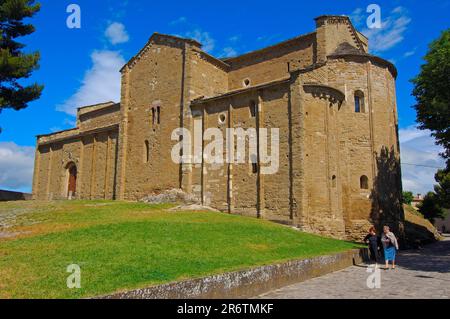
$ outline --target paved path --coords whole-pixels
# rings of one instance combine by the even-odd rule
[[[435,299],[450,298],[450,237],[443,241],[427,246],[420,250],[402,251],[398,257],[398,265],[396,270],[380,270],[381,278],[381,287],[371,289],[367,287],[368,270],[366,265],[354,266],[320,277],[272,291],[259,296],[257,298],[305,299],[312,298],[323,298],[327,299],[340,298],[346,299],[351,298],[431,298]]]

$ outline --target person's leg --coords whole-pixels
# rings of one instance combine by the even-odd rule
[[[372,262],[376,263],[376,259],[375,250],[374,252],[373,247],[371,247],[370,252],[370,254],[371,258],[370,258]]]
[[[372,248],[373,256],[373,260],[376,266],[378,260],[377,255],[378,254],[377,250],[377,246],[373,245]]]
[[[392,268],[395,269],[396,268],[395,264],[395,260],[396,259],[392,260]]]
[[[383,252],[385,264],[385,269],[388,269],[388,261],[389,263],[388,259],[387,252],[385,248],[383,251]]]

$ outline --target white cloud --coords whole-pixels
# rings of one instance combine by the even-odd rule
[[[442,168],[445,167],[445,162],[438,154],[443,151],[441,147],[435,144],[435,140],[430,134],[431,132],[427,130],[420,130],[413,126],[399,130],[399,135],[401,150],[402,172],[403,190],[423,194],[433,190],[433,185],[436,184],[434,177],[438,167]],[[416,164],[414,165],[407,165],[409,164]]]
[[[415,54],[417,49],[416,47],[415,49],[405,52],[403,55],[404,58],[409,57]]]
[[[262,42],[266,44],[270,44],[276,41],[279,41],[280,39],[280,34],[275,34],[273,35],[265,35],[257,37],[257,39],[255,39],[259,42]]]
[[[241,36],[239,35],[235,35],[230,37],[227,39],[231,42],[236,42],[240,40],[241,38]]]
[[[209,32],[203,31],[199,26],[195,24],[190,22],[186,17],[182,16],[177,19],[170,22],[169,25],[172,26],[176,26],[180,28],[180,32],[174,34],[183,38],[193,39],[202,44],[202,49],[206,52],[212,54],[212,52],[215,48],[215,39],[211,36]]]
[[[73,119],[65,118],[63,122],[63,123],[65,126],[69,126],[72,127],[76,125],[76,121]]]
[[[228,57],[226,58],[233,57],[237,56],[237,54],[236,50],[235,50],[231,47],[226,47],[223,49],[222,56],[224,57]]]
[[[50,128],[50,132],[54,133],[57,132],[61,131],[62,129],[61,127],[55,126]]]
[[[361,32],[369,38],[369,47],[372,52],[377,53],[386,51],[403,41],[405,33],[411,21],[405,8],[399,6],[395,8],[386,16],[384,15],[384,11],[381,11],[381,28],[376,28],[370,29],[366,27]],[[355,24],[360,26],[364,23],[365,24],[368,14],[362,9],[358,7],[350,16],[352,20]]]
[[[362,8],[358,8],[354,10],[349,16],[353,24],[357,26],[361,25],[366,19],[365,14],[365,13]]]
[[[181,17],[180,17],[177,19],[170,22],[169,25],[170,25],[174,26],[172,25],[182,24],[187,22],[187,18],[183,16]]]
[[[195,40],[202,44],[202,49],[207,52],[210,53],[214,50],[215,46],[215,40],[211,37],[209,33],[201,30],[202,29],[197,28],[197,29],[190,31],[184,33],[183,36],[184,37],[190,38]]]
[[[61,105],[57,106],[57,110],[65,112],[71,115],[75,115],[77,107],[89,105],[109,101],[120,101],[120,84],[121,78],[119,70],[126,62],[121,54],[117,51],[110,51],[106,50],[100,51],[95,50],[91,55],[92,67],[85,74],[80,87],[75,94],[74,94]]]
[[[126,30],[125,31],[125,27],[122,23],[114,22],[115,23],[111,23],[105,31],[105,35],[106,37],[110,42],[112,45],[128,42],[129,38],[129,36]]]
[[[0,189],[23,191],[29,192],[31,189],[32,180],[34,165],[34,156],[35,148],[28,146],[19,146],[13,142],[0,142]]]

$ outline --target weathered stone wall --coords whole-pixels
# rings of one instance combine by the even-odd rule
[[[183,127],[189,129],[193,135],[192,138],[194,138],[194,122],[193,111],[190,105],[190,101],[200,98],[205,98],[219,95],[228,92],[228,67],[225,63],[210,56],[195,46],[188,46],[189,50],[186,53],[186,72],[185,70],[186,86],[184,92],[184,99],[186,102],[183,109]],[[201,172],[202,168],[201,164],[182,164],[181,185],[185,191],[194,193],[200,199],[202,196],[202,174]],[[194,145],[192,145],[191,152],[194,152]],[[203,113],[200,109],[198,112]],[[202,130],[200,126],[199,131]]]
[[[180,109],[183,86],[184,50],[184,43],[176,40],[161,43],[157,38],[139,56],[128,70],[127,91],[127,102],[125,106],[127,131],[121,129],[121,134],[126,134],[127,144],[123,146],[126,150],[126,161],[120,164],[125,166],[122,171],[122,193],[124,199],[139,199],[145,195],[161,190],[179,187],[179,165],[172,162],[170,150],[175,142],[171,140],[172,131],[180,125]],[[148,141],[149,149],[148,163],[146,159],[146,141]],[[160,123],[153,116],[157,117],[157,108],[160,108]]]
[[[367,40],[363,35],[356,31],[347,17],[341,16],[322,16],[315,19],[316,21],[316,62],[323,62],[327,60],[328,55],[332,54],[338,47],[341,43],[349,43],[354,47],[368,52],[368,44]]]
[[[339,107],[336,103],[331,103],[325,99],[315,97],[310,94],[305,92],[303,99],[305,115],[304,123],[306,132],[305,137],[305,157],[304,161],[305,169],[305,182],[306,204],[307,210],[304,218],[306,219],[311,231],[321,233],[332,235],[334,237],[344,237],[344,224],[341,207],[341,193],[338,181],[341,177],[339,173],[339,169],[338,120],[337,122]]]
[[[227,157],[225,150],[227,134],[226,128],[242,129],[244,134],[250,134],[249,129],[264,128],[268,129],[268,136],[260,136],[260,139],[265,138],[268,144],[268,155],[271,155],[271,128],[279,129],[280,142],[279,149],[279,168],[275,174],[267,175],[261,173],[261,167],[270,166],[272,163],[259,163],[258,172],[253,172],[252,163],[249,162],[252,157],[257,161],[257,149],[250,150],[250,136],[234,134],[232,148],[236,158],[238,142],[245,143],[245,153],[239,155],[244,159],[245,163],[237,162],[237,158],[231,163],[218,164],[205,162],[202,169],[193,168],[194,181],[202,181],[204,203],[225,211],[229,210],[235,213],[256,216],[284,221],[290,220],[289,157],[289,131],[288,96],[289,86],[285,84],[276,87],[249,91],[215,101],[208,102],[203,105],[204,109],[203,117],[204,129],[217,129],[223,137],[223,147],[220,153],[213,152],[225,161]],[[209,155],[210,141],[216,136],[209,136],[205,142],[204,151]],[[258,112],[257,116],[251,116],[250,106],[253,101],[256,105]],[[259,137],[255,134],[253,139],[257,140]]]
[[[207,163],[211,158],[206,155],[204,157],[205,161],[203,165],[203,202],[207,205],[213,206],[224,211],[228,211],[228,205],[227,192],[229,179],[228,172],[228,165],[225,163]],[[206,107],[204,115],[204,129],[215,128],[220,132],[224,138],[226,135],[226,129],[228,126],[229,116],[228,112],[229,104],[229,100],[223,100],[216,103],[212,102]],[[204,152],[206,154],[211,153],[219,158],[223,161],[226,160],[225,143],[224,139],[222,149],[217,149],[211,152],[208,151],[209,147],[206,145],[210,144],[213,139],[219,139],[219,136],[208,136],[204,134],[205,143]],[[225,115],[225,121],[222,123],[219,119],[220,115]],[[196,172],[201,174],[201,171]]]
[[[111,105],[97,109],[92,110],[83,112],[78,114],[78,126],[79,130],[85,132],[91,130],[95,130],[101,127],[106,127],[114,124],[118,124],[120,120],[120,104],[116,104],[112,103]]]
[[[99,299],[207,299],[246,298],[252,298],[261,294],[278,288],[310,279],[358,264],[368,261],[368,250],[364,248],[359,250],[354,250],[333,255],[322,256],[299,260],[293,260],[278,264],[261,266],[247,269],[199,278],[175,282],[139,289],[116,293],[109,295],[96,297]]]
[[[210,97],[222,94],[228,92],[228,73],[226,70],[226,65],[209,57],[203,52],[197,48],[193,47],[190,51],[189,58],[190,69],[187,75],[189,82],[188,81],[189,89],[189,100],[192,100],[202,96],[206,97]]]
[[[244,80],[247,79],[250,81],[250,85],[256,85],[282,78],[288,75],[288,62],[295,61],[300,65],[305,67],[314,63],[314,34],[309,34],[287,42],[279,46],[275,49],[268,48],[260,50],[235,58],[224,60],[232,66],[229,75],[229,90],[245,87]]]
[[[261,128],[266,128],[268,133],[267,140],[267,149],[268,155],[275,151],[272,149],[271,138],[272,131],[275,127],[279,129],[279,146],[278,150],[279,154],[278,167],[276,174],[260,174],[262,193],[261,204],[264,209],[262,216],[268,219],[275,220],[283,222],[291,220],[290,199],[291,195],[290,184],[292,178],[289,157],[291,156],[289,147],[290,145],[290,124],[289,120],[291,115],[289,112],[289,92],[290,88],[289,84],[284,83],[264,90],[261,95],[260,104],[259,120]],[[272,163],[260,163],[261,167],[268,167]]]
[[[366,59],[346,60],[328,60],[327,65],[302,75],[302,82],[326,84],[345,93],[345,100],[341,106],[331,103],[326,99],[306,93],[303,97],[305,112],[305,128],[306,132],[305,149],[308,150],[305,160],[306,174],[307,212],[305,216],[312,231],[342,237],[344,229],[347,237],[358,239],[366,233],[371,223],[379,227],[385,222],[395,226],[403,218],[399,202],[401,189],[398,144],[394,77],[387,68],[373,63]],[[355,112],[354,95],[356,91],[362,91],[364,100],[361,112]],[[364,175],[368,177],[368,189],[361,189],[360,178]]]
[[[122,68],[121,105],[108,102],[79,109],[76,129],[38,137],[33,190],[35,198],[47,199],[67,197],[68,164],[73,161],[77,167],[77,198],[107,198],[136,199],[168,189],[179,188],[202,199],[203,203],[225,211],[270,219],[299,226],[303,230],[341,238],[361,239],[371,224],[381,226],[384,222],[400,230],[403,214],[400,202],[401,189],[395,85],[395,68],[386,61],[368,55],[367,39],[355,30],[346,17],[323,16],[316,19],[315,32],[234,58],[219,60],[202,51],[200,44],[192,40],[157,34],[153,35],[145,47]],[[250,154],[247,141],[245,163],[173,163],[171,156],[172,147],[180,140],[172,138],[174,130],[181,127],[189,129],[192,135],[197,128],[204,136],[206,128],[214,128],[224,136],[223,147],[214,154],[225,160],[226,128],[256,129],[269,128],[268,135],[258,137],[270,139],[270,129],[279,128],[279,164],[277,173],[267,175],[260,173],[266,164],[259,163],[255,172],[248,156],[257,157],[257,152]],[[198,141],[202,157],[208,150],[211,135],[207,141]],[[355,93],[361,96],[362,112],[355,112]],[[250,110],[252,100],[259,111],[252,117]],[[368,188],[361,188],[361,176],[367,177]],[[235,136],[235,148],[239,139]]]
[[[117,142],[117,132],[101,132],[95,136],[90,136],[83,139],[83,150],[81,178],[82,183],[81,190],[83,195],[82,198],[97,199],[110,199],[115,198],[116,186],[116,164]]]
[[[47,200],[67,198],[68,194],[68,165],[73,162],[77,168],[76,191],[75,198],[92,199],[112,199],[116,197],[116,164],[117,142],[117,131],[106,131],[89,135],[77,137],[58,142],[41,145],[38,148],[38,153],[36,157],[36,162],[35,183],[33,189],[33,198]]]

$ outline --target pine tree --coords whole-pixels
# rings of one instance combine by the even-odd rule
[[[35,84],[24,86],[19,83],[19,79],[25,79],[30,77],[33,71],[39,68],[39,64],[40,56],[39,52],[29,53],[25,53],[21,50],[26,46],[14,39],[34,33],[35,29],[33,25],[24,23],[23,19],[31,17],[40,10],[40,4],[32,0],[0,0],[0,106],[0,113],[2,109],[11,108],[15,110],[19,110],[27,107],[28,103],[39,98],[43,89],[43,85]]]

